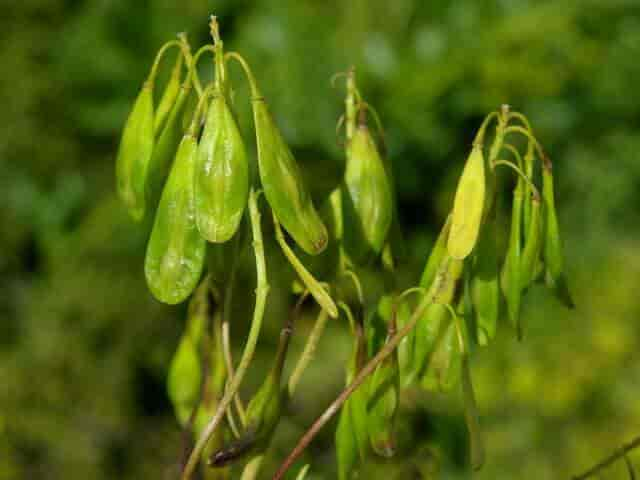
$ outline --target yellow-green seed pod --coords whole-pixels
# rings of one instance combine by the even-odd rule
[[[181,141],[184,131],[181,126],[180,120],[186,101],[191,89],[190,84],[185,84],[180,89],[176,99],[154,147],[153,153],[148,167],[147,184],[147,208],[150,210],[156,207],[160,198],[168,174],[176,154],[177,148]]]
[[[479,239],[477,249],[473,263],[470,290],[475,313],[477,340],[480,345],[487,345],[495,335],[499,315],[500,295],[499,277],[495,225],[496,219],[492,214],[487,220]]]
[[[551,162],[544,158],[542,172],[544,209],[545,219],[545,225],[544,248],[543,254],[547,272],[547,282],[551,287],[558,298],[569,308],[576,308],[569,290],[565,272],[564,271],[564,260],[555,204],[552,168]]]
[[[198,229],[203,237],[212,243],[222,243],[228,241],[237,230],[248,200],[249,178],[248,162],[243,142],[234,117],[223,95],[215,94],[210,104],[204,129],[198,149],[198,158],[194,180],[195,184],[196,214]]]
[[[542,244],[541,217],[541,204],[539,196],[534,196],[531,201],[529,217],[529,226],[527,230],[527,235],[525,239],[525,245],[522,254],[520,270],[519,276],[520,276],[521,287],[524,291],[534,281],[535,269],[540,256]]]
[[[345,194],[343,199],[345,211],[345,247],[352,258],[361,259],[369,252],[379,255],[386,240],[392,220],[393,208],[393,192],[391,182],[379,153],[376,145],[366,125],[361,124],[355,131],[347,149],[347,160],[345,174]]]
[[[196,286],[202,272],[206,251],[206,244],[200,235],[195,223],[195,204],[193,176],[197,154],[197,145],[194,137],[187,133],[181,141],[172,170],[162,195],[148,245],[145,262],[145,274],[150,290],[157,299],[168,304],[176,304],[186,299]]]
[[[190,302],[185,330],[170,365],[167,382],[168,393],[175,410],[177,419],[182,427],[186,426],[200,399],[202,375],[201,344],[206,334],[206,328],[211,313],[207,295],[208,282],[204,281],[198,289]]]
[[[353,471],[356,467],[358,460],[358,450],[351,417],[351,410],[350,403],[351,399],[348,399],[341,410],[335,435],[336,456],[338,471],[338,480],[349,480]]]
[[[278,219],[294,240],[305,252],[312,255],[320,253],[326,248],[328,241],[328,232],[313,204],[311,197],[303,180],[301,172],[289,148],[284,141],[272,118],[264,99],[255,97],[252,102],[253,108],[260,178],[266,198]]]
[[[117,191],[120,199],[125,205],[131,216],[134,220],[139,221],[144,217],[146,205],[146,189],[148,166],[153,152],[154,140],[153,124],[154,120],[153,97],[153,84],[147,80],[138,96],[126,122],[120,144],[116,162]]]
[[[452,258],[460,260],[466,258],[472,251],[476,243],[482,220],[485,196],[485,169],[481,145],[474,145],[463,171],[457,187],[452,215],[452,223],[447,245],[447,249]]]
[[[519,178],[517,186],[513,193],[511,227],[508,248],[501,275],[501,286],[506,300],[509,319],[512,325],[516,330],[519,338],[521,338],[520,321],[519,323],[521,298],[522,293],[520,275],[522,246],[521,245],[522,206],[523,200],[523,181]]]
[[[154,121],[154,132],[157,137],[162,130],[170,112],[173,108],[181,87],[180,82],[183,57],[181,53],[179,53],[170,77],[166,85],[160,101],[156,110]]]

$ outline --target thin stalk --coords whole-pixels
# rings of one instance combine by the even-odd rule
[[[230,382],[235,376],[233,364],[233,359],[231,353],[229,335],[229,324],[226,318],[222,325],[223,348],[226,367],[228,374],[228,381]],[[241,422],[242,426],[246,426],[246,411],[238,392],[234,397],[234,403]]]
[[[253,245],[256,262],[256,274],[257,278],[256,299],[253,317],[248,337],[236,374],[221,400],[215,413],[201,434],[181,475],[182,480],[189,480],[196,467],[208,441],[218,426],[238,389],[253,357],[261,328],[269,286],[267,280],[263,240],[260,222],[260,215],[257,204],[257,193],[252,189],[249,198],[249,210],[253,236]]]
[[[522,157],[520,153],[513,145],[506,143],[507,144],[503,144],[502,148],[504,148],[508,150],[512,153],[516,160],[519,167],[520,168],[522,169],[524,164]]]
[[[530,124],[528,120],[522,113],[518,112],[511,112],[507,115],[509,119],[514,118],[520,121],[524,125],[526,129],[532,132],[532,129]]]
[[[205,45],[198,49],[193,57],[190,70],[194,86],[200,97],[203,95],[203,89],[199,77],[197,70],[197,65],[200,58],[204,53],[209,52],[213,53],[215,56],[215,48],[211,45]]]
[[[484,136],[487,128],[490,122],[497,117],[500,122],[500,112],[495,111],[488,114],[483,121],[477,133],[475,139],[474,137],[473,145],[478,146],[482,146],[484,142]]]
[[[225,63],[226,62],[231,59],[236,60],[241,66],[244,72],[250,87],[252,99],[251,97],[251,101],[257,101],[264,100],[257,86],[255,79],[251,70],[248,64],[240,54],[236,52],[227,52],[224,56]]]
[[[356,120],[356,112],[355,99],[356,95],[355,78],[355,70],[352,66],[347,73],[347,79],[346,83],[347,91],[347,95],[345,101],[345,109],[346,119],[345,123],[346,127],[346,140],[347,146],[353,135],[355,130]]]
[[[426,295],[416,309],[408,323],[386,343],[373,358],[360,371],[348,387],[344,390],[340,394],[306,432],[282,464],[274,476],[272,480],[281,480],[286,472],[302,453],[317,434],[338,411],[350,396],[367,378],[383,360],[393,352],[403,338],[410,333],[415,326],[417,322],[424,314],[427,308],[432,302],[432,295]]]
[[[171,48],[175,47],[182,48],[182,43],[178,40],[171,40],[164,44],[157,53],[153,64],[148,77],[147,82],[153,82],[155,79],[159,65],[165,53]]]
[[[514,170],[523,180],[531,189],[535,198],[539,199],[540,197],[539,191],[537,188],[521,169],[512,163],[506,160],[498,160],[493,163],[493,167],[502,165],[507,166]]]
[[[222,328],[222,341],[224,357],[228,373],[228,379],[227,384],[229,384],[235,376],[230,344],[229,325],[229,316],[231,309],[237,266],[238,249],[236,243],[236,247],[233,252],[234,257],[232,262],[230,275],[225,293],[223,308],[222,313],[223,317]],[[246,415],[244,406],[241,399],[238,391],[234,397],[234,401],[242,426],[246,425]]]
[[[333,300],[329,294],[303,265],[289,246],[286,241],[283,234],[278,219],[273,211],[273,219],[275,230],[276,239],[285,256],[300,278],[305,286],[309,291],[321,308],[325,309],[332,318],[337,318],[338,314],[337,308]]]
[[[640,446],[640,436],[635,438],[629,443],[624,445],[607,457],[582,474],[572,477],[572,480],[584,480],[593,476],[600,471],[624,456],[630,451]]]
[[[539,154],[542,159],[547,158],[547,157],[542,146],[529,130],[521,126],[517,126],[512,125],[512,126],[507,127],[504,131],[505,136],[510,133],[519,133],[525,136],[529,141],[533,142],[534,145]]]
[[[314,356],[317,346],[326,326],[329,317],[327,313],[324,309],[321,309],[316,320],[313,328],[308,338],[304,348],[289,379],[288,386],[289,396],[292,397],[302,375]]]

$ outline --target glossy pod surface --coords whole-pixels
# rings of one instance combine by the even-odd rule
[[[210,103],[205,126],[199,146],[195,177],[195,194],[197,226],[202,236],[212,243],[223,243],[230,239],[237,230],[248,200],[249,178],[248,164],[244,145],[234,117],[223,95],[216,94]]]
[[[153,88],[151,83],[145,83],[137,98],[126,122],[120,144],[116,162],[117,193],[134,220],[139,221],[144,217],[146,204],[146,187],[148,166],[152,155],[154,142],[154,129]]]
[[[206,250],[206,243],[199,233],[195,223],[195,207],[193,183],[193,174],[197,151],[196,139],[189,135],[185,135],[179,146],[171,173],[162,194],[148,246],[145,261],[145,274],[150,290],[158,300],[170,304],[176,304],[186,299],[197,285],[203,268]]]
[[[477,339],[480,345],[487,345],[494,337],[496,332],[499,313],[500,298],[499,271],[497,254],[495,217],[488,219],[481,233],[473,263],[473,274],[471,280],[471,296],[473,300]]]
[[[267,106],[263,99],[253,99],[253,107],[258,155],[259,170],[261,182],[266,198],[278,219],[297,244],[307,253],[312,255],[320,253],[326,248],[328,241],[328,232],[313,204],[312,200],[303,180],[301,172],[289,148],[284,141],[272,118]]]
[[[380,253],[387,237],[392,220],[393,212],[393,193],[391,183],[375,143],[366,125],[361,125],[356,129],[347,149],[347,161],[345,175],[345,184],[348,195],[345,201],[345,209],[353,211],[352,217],[346,224],[351,226],[345,229],[345,242],[349,253],[356,257],[368,250],[373,251],[376,255]]]
[[[469,255],[475,246],[480,228],[484,208],[485,190],[485,180],[484,161],[481,146],[474,146],[461,175],[455,195],[452,217],[452,222],[447,247],[449,254],[456,259],[463,259]]]

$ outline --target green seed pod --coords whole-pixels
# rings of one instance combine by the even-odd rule
[[[356,467],[358,460],[358,449],[351,417],[351,399],[348,399],[341,410],[335,435],[336,456],[337,462],[339,480],[348,480],[351,476],[351,474]]]
[[[201,345],[206,335],[206,328],[211,313],[208,295],[208,282],[204,280],[190,301],[185,332],[182,336],[177,350],[171,362],[167,381],[168,393],[175,410],[177,419],[182,426],[186,426],[200,400],[202,376]]]
[[[420,286],[424,288],[430,288],[436,276],[436,274],[441,265],[442,260],[445,256],[447,252],[447,238],[448,240],[451,224],[451,215],[449,215],[432,249],[429,257],[422,274],[420,282]]]
[[[453,259],[446,255],[441,261],[439,269],[427,294],[432,298],[433,304],[428,307],[424,316],[417,324],[415,329],[416,333],[414,352],[414,375],[421,376],[424,369],[430,370],[434,352],[446,334],[450,315],[445,305],[450,304],[454,300],[457,286],[462,275],[464,263],[463,261]],[[423,386],[424,380],[425,373],[423,377]]]
[[[394,429],[395,419],[399,404],[400,385],[398,355],[396,350],[378,365],[371,378],[369,388],[368,417],[369,436],[372,448],[375,453],[386,458],[393,456],[395,449]],[[395,334],[395,327],[389,327],[389,338]]]
[[[473,262],[471,283],[470,287],[476,322],[477,338],[480,345],[487,345],[495,335],[499,315],[500,295],[499,278],[495,225],[495,216],[491,214],[480,235],[476,254]]]
[[[147,248],[145,263],[145,274],[150,290],[158,300],[170,304],[180,303],[188,297],[196,286],[202,272],[206,251],[206,243],[199,234],[195,222],[195,204],[193,182],[193,175],[197,153],[197,145],[194,137],[187,133],[181,141],[171,173],[162,195]]]
[[[183,57],[181,53],[179,53],[170,77],[165,87],[163,94],[156,110],[156,114],[154,120],[154,132],[156,136],[161,132],[164,126],[164,123],[173,107],[181,87],[180,82]]]
[[[255,125],[260,179],[266,198],[278,219],[298,245],[307,253],[312,255],[320,253],[326,248],[328,241],[328,232],[313,204],[311,197],[303,181],[301,172],[291,152],[283,139],[270,114],[264,99],[260,98],[254,98],[253,103],[254,121]]]
[[[274,363],[268,375],[260,388],[248,404],[246,414],[246,425],[242,436],[228,446],[214,453],[209,460],[210,466],[221,467],[242,457],[249,455],[257,455],[263,452],[268,446],[281,417],[282,409],[286,400],[286,391],[281,388],[281,379],[289,344],[291,328],[288,324],[281,332],[280,339]]]
[[[460,350],[458,336],[455,323],[451,318],[451,314],[444,305],[438,305],[445,310],[449,319],[443,321],[444,325],[440,336],[430,356],[426,370],[421,381],[421,385],[425,390],[447,392],[458,383],[460,377],[462,356]]]
[[[520,276],[521,288],[524,290],[533,282],[535,274],[535,269],[540,256],[542,244],[541,217],[541,204],[539,196],[535,196],[531,201],[531,207],[528,234],[522,254],[519,278]]]
[[[199,231],[204,238],[213,243],[222,243],[228,241],[237,230],[248,200],[249,178],[248,162],[243,142],[234,117],[228,106],[224,96],[218,93],[213,98],[210,104],[204,129],[198,150],[198,158],[195,175],[196,218]]]
[[[380,254],[388,234],[392,219],[393,207],[393,193],[391,183],[375,143],[366,125],[360,124],[356,130],[347,148],[347,160],[345,174],[345,188],[344,203],[346,220],[345,239],[345,247],[353,259],[360,260],[369,252],[373,252],[376,256]]]
[[[547,271],[547,282],[553,290],[558,299],[569,308],[576,308],[569,290],[565,272],[564,271],[564,261],[559,229],[555,205],[552,168],[552,165],[549,159],[544,159],[542,171],[544,211],[545,217],[544,260]]]
[[[154,121],[153,98],[153,84],[147,80],[137,98],[126,122],[120,144],[116,162],[117,189],[119,197],[126,207],[134,220],[139,221],[143,218],[145,213],[146,187],[148,166],[153,152],[154,142],[153,125]]]
[[[169,113],[163,128],[156,142],[148,169],[147,194],[147,204],[149,209],[153,208],[157,205],[163,190],[164,183],[171,168],[171,164],[175,157],[177,148],[181,141],[184,131],[181,126],[180,118],[191,89],[190,84],[184,84],[180,89],[172,109]]]
[[[511,226],[509,243],[507,252],[501,275],[501,284],[507,305],[508,315],[511,323],[516,330],[519,338],[521,338],[520,324],[519,319],[520,314],[521,294],[522,293],[520,276],[521,260],[521,234],[522,214],[523,192],[523,181],[519,178],[517,186],[513,193]]]
[[[447,245],[447,250],[452,257],[459,260],[466,258],[472,251],[476,243],[482,220],[485,196],[485,182],[484,159],[481,145],[474,145],[463,171],[457,187],[452,216],[452,223]]]

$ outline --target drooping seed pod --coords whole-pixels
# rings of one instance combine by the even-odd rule
[[[355,131],[347,147],[347,158],[345,174],[345,193],[343,200],[345,216],[345,247],[350,256],[357,260],[361,260],[371,252],[376,256],[380,254],[388,234],[392,219],[393,207],[393,193],[391,183],[373,138],[365,124],[360,124]]]
[[[423,318],[416,325],[416,336],[414,350],[414,375],[418,378],[422,376],[422,384],[425,385],[424,377],[428,374],[423,372],[425,368],[430,369],[434,352],[447,334],[447,329],[451,317],[445,305],[452,303],[455,298],[457,287],[463,272],[464,262],[452,258],[446,255],[441,261],[438,271],[427,293],[431,298],[433,304],[428,307]]]
[[[533,282],[535,274],[535,268],[540,256],[542,244],[541,217],[541,202],[538,195],[534,195],[531,201],[529,224],[527,235],[524,248],[522,252],[520,271],[519,275],[522,289],[524,290]]]
[[[221,467],[248,455],[256,455],[262,453],[268,446],[279,422],[287,394],[280,384],[289,344],[291,332],[291,326],[287,325],[282,329],[274,363],[264,382],[247,406],[245,429],[239,438],[228,446],[213,453],[209,461],[210,466]]]
[[[460,178],[456,192],[452,216],[452,223],[447,245],[447,249],[452,258],[460,260],[466,258],[472,251],[476,243],[483,215],[485,195],[485,172],[484,159],[481,145],[474,145]]]
[[[444,321],[443,330],[429,358],[429,362],[421,381],[421,385],[425,390],[447,392],[457,384],[460,378],[462,356],[459,347],[458,336],[454,322],[451,318],[450,312],[443,305],[439,306],[445,309],[449,319]]]
[[[180,143],[184,133],[180,120],[186,101],[191,89],[190,83],[186,83],[181,86],[171,110],[170,111],[155,145],[148,169],[147,192],[147,209],[153,209],[158,204],[162,191],[173,161],[176,155],[177,148]]]
[[[294,240],[305,252],[312,255],[320,253],[326,248],[328,241],[328,232],[313,204],[311,197],[304,182],[300,169],[274,122],[263,98],[254,98],[252,102],[256,135],[260,179],[266,198],[278,219]]]
[[[570,293],[564,269],[564,259],[555,205],[552,166],[551,162],[548,158],[544,158],[542,171],[543,191],[542,195],[544,203],[545,226],[544,249],[543,255],[546,268],[546,272],[547,282],[553,290],[558,299],[569,308],[575,308],[575,304]]]
[[[347,480],[351,478],[351,474],[354,470],[358,462],[358,448],[351,416],[351,397],[344,404],[339,417],[335,435],[336,458],[337,462],[339,480]]]
[[[139,221],[144,217],[146,205],[146,189],[148,166],[152,155],[154,144],[154,135],[153,128],[154,120],[153,97],[153,85],[152,81],[147,81],[140,92],[128,117],[123,131],[116,162],[117,191],[120,199],[125,205],[129,213],[134,220]]]
[[[211,346],[207,332],[210,319],[213,313],[208,291],[208,282],[205,278],[194,294],[189,304],[186,327],[170,365],[167,383],[169,397],[174,407],[177,419],[183,427],[188,426],[189,421],[193,419],[195,409],[199,406],[202,388],[203,376],[203,362],[202,357],[205,352],[204,345]]]
[[[368,396],[368,417],[369,437],[372,450],[377,454],[383,457],[389,458],[394,455],[395,447],[395,419],[399,405],[400,385],[400,378],[398,354],[397,348],[377,366],[370,380]],[[395,335],[396,329],[396,312],[393,312],[389,325],[387,341]]]
[[[198,149],[198,158],[194,180],[195,184],[196,214],[198,229],[203,237],[212,243],[222,243],[228,241],[237,230],[248,200],[249,178],[248,162],[243,142],[234,117],[224,96],[217,91],[211,100],[204,129]]]
[[[154,120],[154,132],[157,137],[162,130],[166,119],[173,108],[175,102],[178,96],[181,87],[180,82],[183,59],[182,53],[180,52],[177,58],[170,77],[166,85],[159,103],[156,109],[156,112]]]
[[[519,320],[520,312],[521,297],[522,293],[520,275],[522,246],[521,245],[522,206],[523,200],[523,180],[518,178],[518,182],[513,194],[511,217],[511,227],[508,248],[501,275],[501,285],[506,301],[509,320],[517,332],[519,338],[521,338],[520,324]]]
[[[495,226],[496,220],[494,215],[490,215],[480,234],[476,253],[473,260],[471,282],[470,288],[475,317],[477,340],[480,345],[487,345],[495,335],[499,315],[500,295],[499,276]]]
[[[197,151],[196,139],[190,134],[186,134],[180,144],[172,170],[162,195],[147,248],[145,263],[145,274],[150,290],[157,299],[168,304],[180,303],[188,297],[196,286],[203,270],[206,251],[206,243],[199,233],[195,221],[195,201],[193,181]]]

